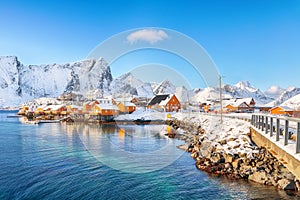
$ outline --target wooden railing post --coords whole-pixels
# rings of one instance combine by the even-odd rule
[[[261,129],[261,116],[259,114],[259,124],[258,129]]]
[[[265,134],[267,134],[268,130],[268,117],[266,115],[265,122]]]
[[[270,117],[270,137],[274,136],[273,135],[273,119],[274,118]]]
[[[262,126],[261,124],[261,130],[264,131],[264,116],[262,116],[262,124],[261,122]]]
[[[300,153],[300,122],[297,123],[297,126],[296,135],[297,133],[296,138],[296,153]]]
[[[256,115],[255,118],[255,127],[258,128],[259,120],[258,119],[258,115]]]
[[[284,145],[287,145],[288,144],[289,134],[288,130],[289,122],[288,120],[285,120],[285,126],[284,141]]]
[[[280,119],[277,118],[276,121],[276,141],[279,141],[280,129]]]

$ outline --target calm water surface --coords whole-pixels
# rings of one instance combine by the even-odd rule
[[[189,155],[178,150],[175,146],[183,142],[166,138],[159,132],[166,127],[157,125],[139,126],[104,126],[79,124],[75,125],[51,124],[29,125],[20,123],[17,118],[7,118],[7,115],[11,115],[15,112],[0,111],[0,199],[299,199],[299,198],[273,188],[243,181],[237,181],[229,180],[223,177],[214,177],[195,169],[194,161]]]

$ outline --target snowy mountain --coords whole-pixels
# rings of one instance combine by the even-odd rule
[[[22,66],[20,62],[18,61],[16,57],[6,56],[1,56],[0,59],[0,107],[3,107],[11,103],[15,105],[21,102],[21,100],[20,96],[22,92],[21,88],[20,87],[20,80],[19,71],[21,70]]]
[[[186,103],[188,102],[198,104],[209,99],[219,99],[219,88],[210,87],[202,89],[197,88],[192,90],[188,90],[184,87],[175,87],[170,81],[165,80],[160,83],[146,83],[134,77],[131,73],[127,73],[115,79],[112,77],[110,68],[103,58],[97,60],[89,59],[73,63],[41,65],[32,65],[26,66],[20,63],[16,56],[0,56],[0,107],[17,106],[32,99],[42,97],[57,97],[63,93],[68,93],[73,92],[82,94],[88,97],[99,97],[111,96],[115,97],[134,96],[151,98],[155,94],[175,94],[181,102]],[[243,81],[233,85],[226,84],[222,88],[223,98],[246,98],[251,97],[256,101],[256,105],[264,105],[268,106],[283,105],[294,107],[300,105],[300,88],[292,87],[285,89],[275,86],[270,87],[265,93],[254,87],[247,81]]]
[[[195,89],[189,92],[190,102],[193,104],[197,104],[206,102],[208,100],[220,99],[220,95],[219,88],[209,87],[202,89]],[[232,98],[233,96],[224,92],[224,90],[221,91],[223,91],[222,96],[222,98]]]
[[[176,92],[176,88],[170,81],[166,80],[163,81],[153,89],[153,93],[156,94],[174,94]]]
[[[282,103],[281,105],[284,106],[286,106],[296,110],[300,110],[300,94],[299,94],[297,95],[296,95]]]
[[[110,90],[113,97],[119,97],[131,95],[150,98],[153,97],[153,92],[150,83],[145,83],[135,77],[130,73],[127,73],[113,80],[110,86]]]
[[[28,101],[34,98],[43,97],[56,97],[65,92],[67,93],[74,91],[84,94],[91,90],[97,89],[101,90],[104,94],[109,93],[109,88],[112,78],[110,68],[106,62],[101,58],[98,60],[89,59],[78,62],[64,64],[34,65],[25,66],[21,64],[15,56],[0,56],[0,107],[13,106],[17,106],[26,101]]]
[[[231,85],[227,84],[222,87],[222,98],[248,98],[250,97],[254,99],[256,103],[256,105],[263,105],[273,100],[274,99],[266,95],[261,91],[257,88],[253,87],[248,81],[242,81],[234,85]],[[220,99],[220,95],[219,88],[211,87],[207,87],[209,88],[199,89],[195,89],[189,92],[190,102],[194,104],[201,102],[205,102],[210,99]]]
[[[152,88],[150,83],[144,83],[136,88],[137,90],[138,96],[141,97],[152,98],[154,95]]]
[[[289,99],[299,94],[300,94],[300,88],[292,87],[287,88],[285,91],[284,90],[278,98],[273,101],[269,102],[266,106],[271,107],[280,105]]]
[[[251,97],[254,99],[255,99],[257,105],[263,105],[273,100],[271,97],[267,96],[261,91],[257,88],[253,87],[248,81],[242,81],[234,85],[224,85],[223,90],[224,90],[224,94],[226,94],[229,96],[236,98],[246,98]]]

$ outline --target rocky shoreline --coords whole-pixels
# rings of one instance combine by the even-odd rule
[[[173,128],[169,136],[186,141],[184,145],[177,147],[190,153],[190,156],[196,161],[195,164],[198,169],[210,173],[218,175],[223,175],[235,179],[243,179],[251,181],[289,191],[300,192],[300,181],[277,159],[265,148],[256,146],[250,139],[250,130],[244,130],[247,125],[244,121],[240,120],[236,126],[232,126],[232,122],[224,121],[224,131],[217,132],[215,126],[209,125],[209,119],[205,118],[201,120],[188,117],[180,120],[176,119],[169,120],[167,124]]]

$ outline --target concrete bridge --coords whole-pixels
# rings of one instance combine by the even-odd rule
[[[288,117],[284,117],[259,114],[253,114],[251,118],[251,128],[250,126],[252,140],[259,146],[265,147],[283,164],[300,180],[300,119]]]

